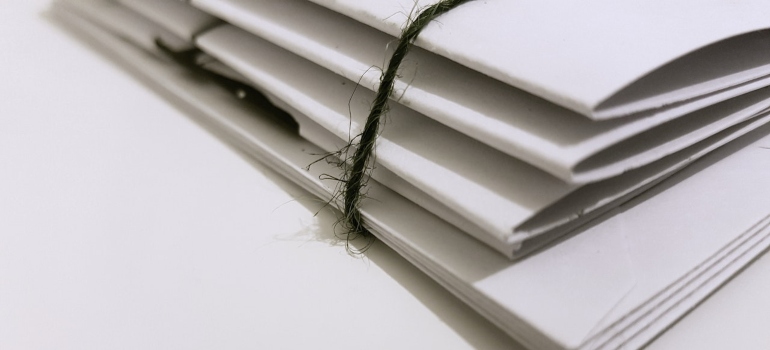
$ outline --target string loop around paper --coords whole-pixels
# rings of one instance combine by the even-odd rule
[[[436,18],[462,4],[472,0],[443,0],[424,9],[412,20],[408,22],[399,39],[396,47],[380,79],[380,84],[362,132],[350,141],[346,149],[354,146],[354,140],[358,139],[354,154],[350,159],[350,165],[342,161],[345,171],[340,180],[345,185],[340,187],[338,195],[344,199],[343,212],[343,221],[348,238],[360,235],[369,235],[364,225],[359,208],[363,197],[362,190],[366,185],[372,168],[371,163],[373,161],[376,141],[379,134],[379,128],[382,116],[388,111],[388,102],[394,91],[394,85],[400,65],[412,47],[414,42],[425,27]]]

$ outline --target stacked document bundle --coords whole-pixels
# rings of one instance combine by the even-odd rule
[[[386,243],[523,344],[537,349],[594,349],[635,348],[646,344],[760,254],[770,243],[770,112],[770,2],[763,0],[732,2],[710,1],[695,6],[689,1],[489,1],[469,1],[427,25],[402,65],[376,151],[376,161],[361,209],[367,227]],[[341,170],[328,162],[315,162],[320,155],[340,150],[359,134],[397,39],[410,19],[435,0],[56,0],[51,13],[61,23],[102,50],[210,128],[324,200],[332,200]]]

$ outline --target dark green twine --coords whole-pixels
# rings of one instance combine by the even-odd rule
[[[394,85],[400,65],[410,50],[421,31],[432,21],[443,14],[470,0],[443,0],[422,10],[404,29],[392,56],[380,79],[380,85],[363,130],[357,137],[359,141],[349,167],[345,164],[345,173],[341,181],[345,184],[337,195],[344,198],[343,215],[341,222],[344,227],[348,241],[359,236],[368,236],[370,232],[364,227],[362,216],[359,210],[363,195],[362,190],[369,178],[376,140],[379,134],[379,127],[382,116],[389,110],[388,102],[394,91]],[[353,145],[352,139],[348,147]]]

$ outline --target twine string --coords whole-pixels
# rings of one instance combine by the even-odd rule
[[[362,132],[358,137],[359,141],[352,158],[352,164],[345,169],[346,173],[343,178],[344,186],[341,194],[344,199],[343,212],[343,220],[346,224],[348,238],[360,235],[368,235],[368,230],[364,227],[362,216],[359,210],[363,195],[362,191],[368,180],[375,149],[376,140],[379,135],[379,129],[382,116],[388,112],[388,103],[394,91],[394,85],[400,66],[412,47],[414,42],[425,27],[431,22],[443,14],[470,0],[443,0],[424,9],[406,26],[390,59],[387,66],[380,79],[380,84]],[[352,146],[352,140],[348,146]]]

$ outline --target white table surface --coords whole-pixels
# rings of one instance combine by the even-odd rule
[[[24,1],[0,0],[0,157],[0,349],[290,349],[303,348],[366,349],[518,349],[517,344],[381,243],[376,244],[362,257],[350,257],[335,240],[331,226],[336,217],[302,190],[233,150],[133,78],[43,17],[47,0]],[[770,255],[765,255],[648,347],[652,349],[770,349]]]

